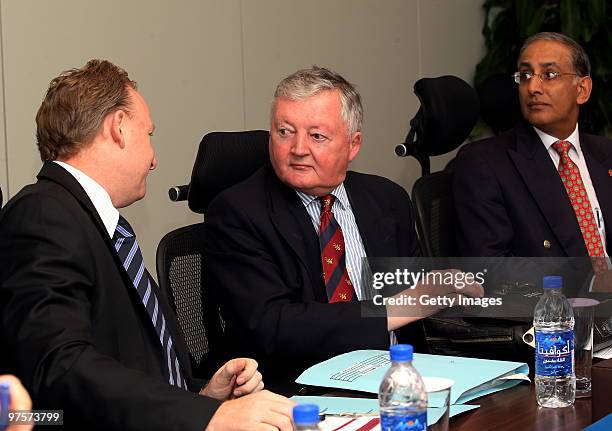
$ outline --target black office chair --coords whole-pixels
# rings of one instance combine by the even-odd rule
[[[411,129],[404,143],[396,148],[396,153],[401,156],[412,155],[421,163],[423,176],[415,182],[412,193],[416,225],[424,256],[456,258],[459,254],[455,234],[455,215],[452,185],[453,180],[452,163],[448,164],[444,171],[430,173],[429,157],[444,154],[457,148],[468,136],[479,116],[479,99],[473,88],[457,77],[445,77],[418,80],[413,88],[422,104],[417,114],[411,121]],[[525,358],[527,350],[520,339],[526,327],[512,322],[491,319],[447,318],[442,314],[428,318],[424,322],[427,344],[431,353],[438,354],[492,358]],[[449,259],[449,265],[453,267],[453,259]]]
[[[421,103],[419,110],[410,122],[411,128],[404,142],[396,147],[396,154],[401,157],[413,156],[420,162],[423,176],[415,182],[412,194],[417,229],[424,254],[433,257],[458,256],[458,249],[455,242],[454,223],[454,205],[452,193],[452,175],[450,171],[430,174],[430,157],[447,153],[455,149],[464,142],[473,128],[479,116],[479,103],[477,94],[471,86],[459,78],[452,76],[444,76],[435,78],[424,78],[417,81],[414,86],[414,91]]]
[[[421,166],[423,176],[430,174],[430,157],[445,154],[455,149],[464,142],[475,125],[479,115],[479,103],[477,94],[472,87],[460,78],[453,76],[443,76],[435,78],[422,78],[414,84],[414,91],[421,103],[418,113],[410,120],[410,129],[404,142],[395,147],[395,153],[400,157],[414,156]]]
[[[441,171],[421,177],[415,182],[412,192],[412,197],[415,213],[417,232],[421,242],[422,251],[425,256],[440,257],[450,257],[459,256],[458,247],[455,240],[455,212],[452,185],[453,175],[452,171]]]
[[[195,376],[209,378],[224,360],[224,323],[219,311],[219,307],[212,288],[208,288],[204,283],[205,262],[203,256],[206,239],[206,221],[174,230],[165,235],[160,242],[157,249],[157,272],[160,288],[167,295],[176,314],[190,354]],[[190,209],[197,213],[204,214],[210,203],[219,192],[247,178],[269,161],[268,152],[268,132],[263,130],[241,132],[212,132],[204,136],[200,143],[193,169],[190,184],[171,188],[169,192],[170,199],[176,201],[187,200]]]
[[[0,187],[0,208],[2,208],[3,200],[2,190]]]

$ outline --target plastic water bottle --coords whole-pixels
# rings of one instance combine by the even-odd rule
[[[535,345],[536,349],[535,366],[535,381],[537,402],[540,406],[555,408],[570,406],[574,403],[575,397],[574,351],[573,340],[574,317],[572,307],[561,292],[563,282],[561,276],[548,276],[543,279],[544,293],[536,305],[533,323],[535,331]]]
[[[293,409],[293,419],[295,426],[295,430],[302,431],[319,431],[319,409],[317,405],[313,404],[298,404]]]
[[[421,431],[427,429],[427,394],[423,380],[417,370],[412,366],[413,354],[413,346],[405,344],[398,344],[390,348],[391,367],[384,376],[379,389],[380,423],[382,431]]]

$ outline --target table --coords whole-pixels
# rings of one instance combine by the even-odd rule
[[[591,398],[577,398],[574,406],[561,409],[538,408],[535,395],[535,388],[533,384],[522,383],[515,387],[474,400],[468,404],[478,404],[482,407],[450,419],[450,431],[492,430],[497,431],[532,431],[573,431],[580,430],[591,424]]]

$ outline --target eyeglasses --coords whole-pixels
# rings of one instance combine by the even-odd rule
[[[539,78],[542,83],[548,82],[552,82],[559,79],[562,75],[567,75],[580,76],[575,73],[565,73],[554,71],[550,71],[542,73],[537,74],[533,72],[524,71],[522,72],[516,72],[512,75],[516,84],[523,84],[529,82],[535,75]]]

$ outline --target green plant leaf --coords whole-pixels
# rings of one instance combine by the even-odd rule
[[[516,18],[518,30],[519,34],[524,37],[529,35],[528,31],[530,26],[531,20],[534,14],[535,10],[535,3],[531,0],[516,0],[515,4],[516,8]]]
[[[590,26],[584,26],[582,30],[582,39],[586,42],[590,42],[595,32],[594,28]]]
[[[581,23],[580,9],[577,0],[561,0],[560,9],[561,29],[564,34],[574,39],[577,39],[580,33]]]
[[[544,7],[539,7],[533,11],[533,14],[527,26],[525,36],[531,36],[537,33],[540,29],[544,20],[546,11]]]
[[[587,0],[587,9],[588,15],[590,20],[593,25],[593,33],[595,33],[601,26],[605,24],[606,18],[606,0]]]

